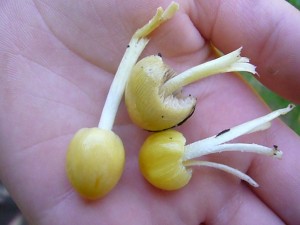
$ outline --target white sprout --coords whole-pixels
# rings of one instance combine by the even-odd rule
[[[183,159],[185,166],[207,166],[217,168],[232,174],[247,182],[254,187],[258,187],[258,185],[252,178],[238,170],[222,164],[204,161],[198,161],[193,159],[209,154],[216,153],[227,151],[236,151],[249,152],[267,155],[276,158],[280,159],[283,154],[275,144],[272,148],[256,144],[238,143],[225,143],[240,136],[269,128],[271,124],[270,121],[274,119],[291,111],[296,105],[290,104],[285,108],[274,111],[266,115],[234,127],[230,129],[226,129],[218,134],[208,138],[186,145],[184,154]]]

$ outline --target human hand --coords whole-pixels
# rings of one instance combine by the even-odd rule
[[[299,137],[279,121],[275,121],[269,130],[245,136],[239,140],[249,143],[255,142],[269,146],[278,145],[284,153],[283,160],[277,161],[264,157],[241,153],[225,153],[209,156],[209,160],[222,162],[245,171],[259,183],[260,187],[255,189],[220,171],[204,168],[195,169],[192,181],[184,188],[175,192],[163,192],[152,187],[141,176],[138,166],[138,151],[148,133],[140,130],[128,118],[125,107],[121,105],[114,129],[124,142],[126,154],[126,163],[124,173],[117,187],[103,199],[93,202],[84,201],[70,186],[65,173],[65,157],[68,144],[74,133],[80,128],[96,126],[112,79],[131,36],[135,30],[149,20],[158,6],[167,6],[170,1],[127,1],[111,2],[93,1],[89,2],[47,1],[38,2],[24,1],[18,3],[10,1],[1,4],[1,18],[0,64],[1,78],[0,177],[31,224],[197,224],[202,222],[208,224],[292,224],[299,222],[300,181],[298,177],[297,148],[300,143]],[[243,52],[257,67],[260,79],[283,96],[299,103],[299,79],[296,75],[299,70],[297,62],[300,58],[298,47],[293,40],[299,40],[300,31],[295,21],[299,21],[299,13],[283,1],[276,1],[271,5],[266,2],[238,1],[182,1],[180,10],[173,19],[167,22],[154,33],[144,55],[162,53],[163,57],[175,70],[180,71],[210,59],[212,55],[206,40],[211,40],[221,51],[228,52],[243,45]],[[195,113],[180,129],[190,142],[216,134],[220,131],[267,113],[268,109],[237,76],[229,74],[211,77],[186,87],[185,91],[194,95],[198,100]],[[287,35],[293,31],[293,36]]]

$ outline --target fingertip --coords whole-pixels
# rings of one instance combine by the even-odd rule
[[[298,75],[300,68],[299,59],[300,61],[300,45],[296,44],[300,41],[300,28],[299,24],[300,18],[300,14],[298,10],[285,1],[281,1],[277,0],[270,3],[266,1],[215,1],[211,2],[202,1],[198,1],[192,13],[191,17],[195,25],[202,35],[213,43],[217,48],[226,53],[243,45],[243,54],[251,59],[251,62],[256,65],[259,75],[258,80],[272,90],[276,92],[280,95],[296,103],[300,103],[300,79]]]

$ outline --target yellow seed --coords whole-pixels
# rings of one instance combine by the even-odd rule
[[[188,169],[183,165],[182,160],[184,152],[184,146],[186,141],[182,134],[174,130],[166,130],[166,131],[155,133],[147,138],[142,147],[140,152],[139,159],[140,169],[142,173],[146,180],[156,187],[165,190],[176,190],[181,188],[187,184],[191,178],[192,174],[192,170]]]
[[[165,82],[177,74],[165,64],[164,64],[160,56],[148,56],[137,63],[133,69],[129,80],[128,80],[125,92],[125,101],[129,115],[133,122],[145,130],[156,131],[164,130],[175,126],[186,120],[193,112],[196,104],[196,99],[190,96],[184,97],[179,90],[178,92],[166,96],[162,87]]]
[[[254,187],[258,187],[258,185],[251,177],[239,170],[226,165],[214,162],[199,160],[195,159],[210,154],[231,151],[236,151],[256,153],[266,155],[280,159],[283,153],[279,150],[277,145],[273,145],[273,147],[269,147],[256,144],[240,143],[226,143],[243,135],[264,130],[269,128],[272,120],[291,111],[296,105],[290,104],[285,108],[276,110],[266,115],[249,121],[231,128],[222,131],[210,137],[192,143],[185,146],[186,141],[184,137],[180,132],[173,130],[168,130],[155,133],[149,136],[141,147],[139,158],[139,162],[141,171],[146,180],[156,187],[165,190],[175,190],[183,187],[190,181],[192,174],[192,169],[188,169],[192,166],[205,166],[221,170],[231,174],[247,182]]]
[[[255,74],[255,66],[249,63],[249,59],[245,57],[241,57],[241,48],[234,51],[216,59],[206,62],[191,68],[179,74],[175,74],[173,70],[165,64],[160,56],[150,56],[141,60],[134,66],[126,86],[125,95],[125,99],[128,112],[133,122],[146,130],[155,131],[159,131],[168,129],[178,125],[185,121],[193,113],[197,99],[191,96],[183,96],[181,91],[182,87],[210,76],[221,73],[240,71],[249,72]]]
[[[66,161],[66,168],[68,177],[73,187],[83,196],[88,199],[96,199],[102,197],[106,194],[116,185],[120,178],[123,170],[125,158],[123,145],[119,137],[111,131],[97,128],[83,128],[76,133],[70,143],[68,149]]]

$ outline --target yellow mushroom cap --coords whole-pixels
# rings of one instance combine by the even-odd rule
[[[176,74],[165,64],[163,62],[161,57],[153,55],[144,58],[135,65],[126,86],[125,95],[125,101],[129,115],[133,122],[145,130],[154,131],[161,131],[176,126],[184,121],[193,113],[196,103],[196,99],[190,96],[185,97],[181,95],[180,91],[176,92],[171,95],[165,96],[164,91],[162,87],[164,83]]]
[[[125,155],[123,145],[121,140],[113,131],[96,128],[83,128],[76,133],[70,143],[68,149],[66,161],[66,165],[67,175],[73,187],[85,198],[92,199],[100,198],[109,192],[117,183],[121,176],[124,167]]]
[[[174,130],[168,130],[156,133],[149,136],[146,140],[141,148],[139,159],[140,169],[142,173],[146,180],[156,187],[165,190],[176,190],[181,188],[187,184],[191,178],[192,174],[192,170],[188,169],[184,166],[182,162],[182,158],[184,153],[184,147],[186,140],[182,134]]]

